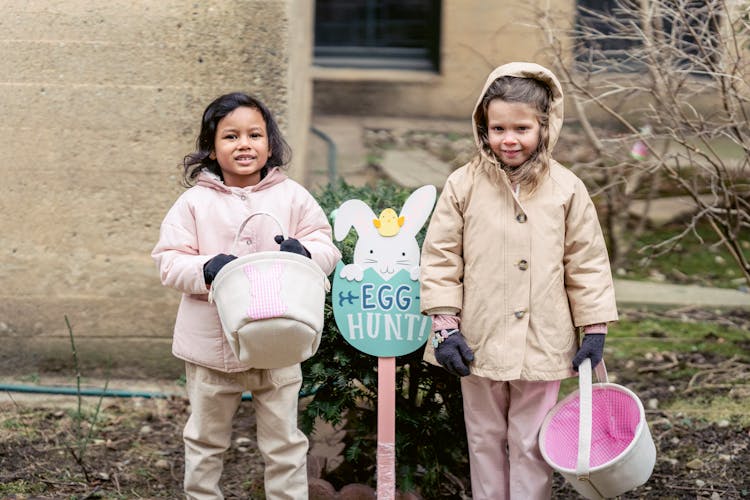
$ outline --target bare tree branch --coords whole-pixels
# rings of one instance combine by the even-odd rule
[[[750,266],[746,247],[750,222],[750,184],[745,180],[750,172],[750,89],[748,85],[750,66],[750,3],[721,0],[617,0],[612,8],[577,6],[575,26],[561,27],[555,23],[560,19],[549,7],[535,16],[553,58],[553,66],[566,90],[585,138],[596,156],[592,162],[571,167],[590,172],[595,194],[600,192],[605,204],[605,221],[614,266],[620,264],[644,230],[653,199],[663,188],[690,197],[695,212],[679,235],[653,247],[658,252],[693,232],[705,220],[715,232],[717,243],[725,247],[750,285]],[[632,158],[623,144],[637,144],[646,151]],[[643,203],[635,223],[631,218],[635,202]],[[608,116],[609,126],[602,126],[600,115]]]

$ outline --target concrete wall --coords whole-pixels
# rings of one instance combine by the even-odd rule
[[[65,0],[0,0],[0,55],[4,69],[0,85],[0,170],[2,177],[0,236],[0,371],[19,375],[66,366],[70,351],[64,315],[70,318],[84,367],[104,367],[103,359],[112,358],[113,368],[137,377],[137,364],[150,363],[172,372],[176,366],[169,347],[178,294],[161,286],[149,253],[157,239],[159,223],[181,190],[179,162],[193,147],[203,109],[217,95],[238,89],[256,94],[272,108],[299,158],[304,158],[309,118],[309,110],[310,88],[308,73],[311,30],[311,3],[306,0],[262,0],[185,2],[180,0]],[[290,172],[293,177],[304,179],[304,170],[298,162]]]
[[[441,67],[439,73],[369,70],[314,68],[314,95],[313,108],[315,114],[374,114],[384,116],[406,116],[467,119],[489,72],[498,65],[513,61],[533,61],[543,64],[549,63],[542,49],[541,33],[534,27],[536,6],[549,4],[561,21],[573,18],[574,0],[533,1],[509,0],[501,2],[482,0],[442,0]]]

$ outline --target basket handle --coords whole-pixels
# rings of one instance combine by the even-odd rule
[[[579,480],[588,480],[589,476],[592,426],[592,375],[591,362],[590,358],[585,358],[578,368],[579,370],[579,436],[576,475]],[[596,367],[595,371],[598,381],[608,383],[608,376],[603,358]]]
[[[254,217],[258,215],[265,215],[271,217],[277,224],[284,239],[287,239],[288,234],[284,227],[276,216],[269,212],[261,211],[257,211],[250,214],[241,224],[235,236],[232,246],[232,253],[236,255],[239,241],[239,239],[248,222]]]

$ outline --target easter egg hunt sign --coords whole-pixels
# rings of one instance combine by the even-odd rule
[[[335,320],[342,337],[357,350],[377,357],[378,386],[377,391],[377,500],[393,500],[395,496],[395,396],[396,368],[395,357],[413,352],[425,344],[431,330],[431,319],[420,314],[419,292],[419,270],[420,250],[416,236],[433,209],[436,197],[436,187],[428,185],[415,190],[405,202],[399,214],[392,208],[385,208],[377,218],[374,211],[361,200],[347,200],[332,213],[335,240],[343,241],[353,226],[360,237],[355,244],[352,264],[339,263],[334,272],[332,288],[332,304]]]
[[[376,271],[370,268],[366,269],[362,281],[349,281],[341,277],[341,270],[344,264],[339,263],[334,274],[332,297],[334,316],[342,336],[347,342],[357,349],[367,354],[380,357],[390,357],[408,354],[420,348],[425,344],[431,330],[431,318],[420,313],[419,298],[419,282],[411,279],[407,270],[401,270],[386,282]]]

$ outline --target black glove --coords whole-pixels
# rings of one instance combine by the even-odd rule
[[[573,359],[572,363],[574,371],[577,371],[580,364],[587,358],[591,358],[591,365],[592,369],[597,366],[602,359],[605,340],[605,334],[598,334],[590,333],[585,335],[584,336],[581,345]]]
[[[472,351],[468,346],[460,331],[454,330],[455,332],[446,338],[435,347],[435,358],[448,372],[459,377],[470,375],[468,364],[474,360],[474,355]],[[444,332],[436,332],[432,335],[440,335]]]
[[[278,235],[274,237],[276,243],[280,244],[280,251],[282,251],[294,253],[311,258],[311,254],[297,239],[291,238],[284,239],[283,235]]]
[[[220,253],[205,263],[203,269],[204,280],[206,285],[210,285],[220,270],[222,268],[231,261],[236,259],[237,256]]]

